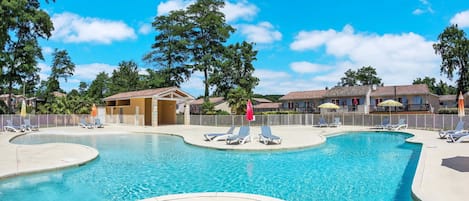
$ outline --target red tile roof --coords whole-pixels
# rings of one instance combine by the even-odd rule
[[[224,98],[222,97],[210,97],[209,100],[209,102],[216,104],[220,103],[224,101]],[[190,104],[193,105],[199,105],[203,104],[204,100],[204,98],[200,98],[196,100],[191,102]]]
[[[457,97],[456,95],[440,95],[439,100],[442,101],[455,101],[457,100],[456,96]]]
[[[419,84],[415,85],[411,85],[391,86],[387,86],[377,87],[377,89],[371,92],[371,96],[373,97],[380,96],[393,96],[394,94],[401,95],[415,95],[430,94],[430,92],[427,85],[425,84]]]
[[[273,102],[269,100],[264,98],[253,98],[253,101],[255,101],[259,103],[270,103]]]
[[[295,100],[312,99],[318,99],[323,98],[323,97],[327,91],[328,90],[313,90],[311,91],[305,91],[295,92],[291,92],[280,98],[279,100]]]
[[[176,89],[179,89],[176,87],[165,87],[167,88],[148,89],[147,90],[133,91],[120,93],[107,97],[102,100],[107,101],[118,100],[127,99],[141,97],[152,97],[152,96],[160,94],[164,92],[169,91]]]
[[[259,103],[261,104],[254,105],[253,108],[258,109],[276,109],[280,108],[281,104],[282,103]]]

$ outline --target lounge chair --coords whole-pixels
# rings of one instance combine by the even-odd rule
[[[26,119],[22,120],[24,121],[24,126],[23,124],[24,129],[28,130],[29,131],[38,131],[39,129],[40,128],[36,125],[32,125],[30,121],[30,119]]]
[[[328,124],[324,118],[322,117],[321,116],[317,125],[314,126],[319,127],[327,127],[328,125]]]
[[[407,129],[408,125],[409,124],[405,123],[405,119],[399,119],[399,120],[398,124],[396,124],[388,126],[389,131],[390,130],[394,130]]]
[[[104,128],[104,124],[102,124],[99,118],[95,118],[95,122],[94,126],[97,128]]]
[[[212,133],[204,134],[204,136],[207,141],[211,141],[226,140],[227,137],[233,134],[233,132],[235,128],[235,126],[231,126],[227,132],[223,133]]]
[[[93,128],[93,124],[86,122],[87,121],[83,118],[81,118],[80,121],[79,126],[81,126],[83,128],[89,128],[89,129]]]
[[[384,118],[382,122],[381,123],[381,124],[375,126],[374,128],[379,129],[384,129],[389,127],[390,125],[389,118]]]
[[[439,133],[438,133],[441,139],[447,138],[449,134],[456,134],[460,132],[463,132],[464,126],[464,121],[459,121],[456,126],[454,130],[440,130]]]
[[[19,131],[24,132],[25,130],[23,126],[21,126],[13,125],[12,120],[6,120],[7,124],[8,125],[5,125],[3,129],[6,131],[17,132],[21,132]]]
[[[243,144],[248,141],[250,136],[249,131],[250,133],[250,128],[247,126],[241,126],[237,135],[233,135],[226,138],[226,144],[232,144],[234,143]]]
[[[335,117],[334,120],[334,122],[330,124],[329,123],[329,127],[338,127],[343,124],[341,122],[340,120],[340,117]]]
[[[467,140],[465,139],[469,139],[469,132],[464,130],[454,133],[450,133],[447,135],[447,139],[452,142],[458,142],[458,143]]]
[[[267,145],[267,144],[272,143],[277,144],[281,144],[282,139],[280,137],[273,135],[269,126],[262,126],[261,129],[261,134],[259,134],[259,141]]]

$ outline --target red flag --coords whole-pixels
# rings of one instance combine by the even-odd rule
[[[246,114],[246,119],[249,121],[253,121],[254,117],[253,107],[251,101],[249,100],[247,101]]]

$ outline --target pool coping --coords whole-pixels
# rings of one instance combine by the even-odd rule
[[[275,198],[262,195],[242,193],[232,192],[204,192],[202,193],[193,193],[177,194],[173,194],[144,199],[139,201],[176,201],[174,200],[183,201],[201,200],[208,201],[228,200],[233,201],[284,201],[281,199]]]

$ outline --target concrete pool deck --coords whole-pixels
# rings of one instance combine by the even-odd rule
[[[257,141],[260,127],[256,126],[251,127],[252,142],[241,145],[228,145],[223,141],[212,142],[204,141],[203,133],[225,132],[228,127],[190,126],[179,125],[171,126],[146,127],[120,126],[116,125],[108,125],[103,129],[86,129],[78,127],[56,128],[43,128],[38,132],[29,133],[28,135],[49,134],[82,135],[116,134],[135,133],[156,133],[176,135],[181,136],[185,142],[197,146],[219,149],[252,150],[272,150],[293,149],[317,146],[327,141],[325,137],[347,131],[374,131],[367,127],[343,126],[336,128],[318,128],[310,126],[272,126],[272,133],[281,137],[283,140],[281,145],[265,145]],[[407,141],[423,144],[419,162],[412,186],[412,190],[418,200],[466,200],[469,196],[466,186],[469,181],[469,143],[449,143],[442,139],[438,139],[437,131],[431,131],[407,129],[403,131],[415,135]],[[10,143],[10,140],[21,133],[11,133],[1,132],[0,137],[0,179],[17,175],[34,172],[58,169],[83,164],[97,157],[98,153],[95,149],[81,145],[59,143],[36,145],[18,145]],[[219,193],[205,194],[196,193],[189,199],[194,200],[268,200],[271,198],[257,199],[246,194],[234,193]],[[155,198],[150,198],[147,200],[189,200],[188,194],[166,196]],[[466,158],[457,158],[447,166],[442,165],[442,159],[457,157],[468,157]]]

